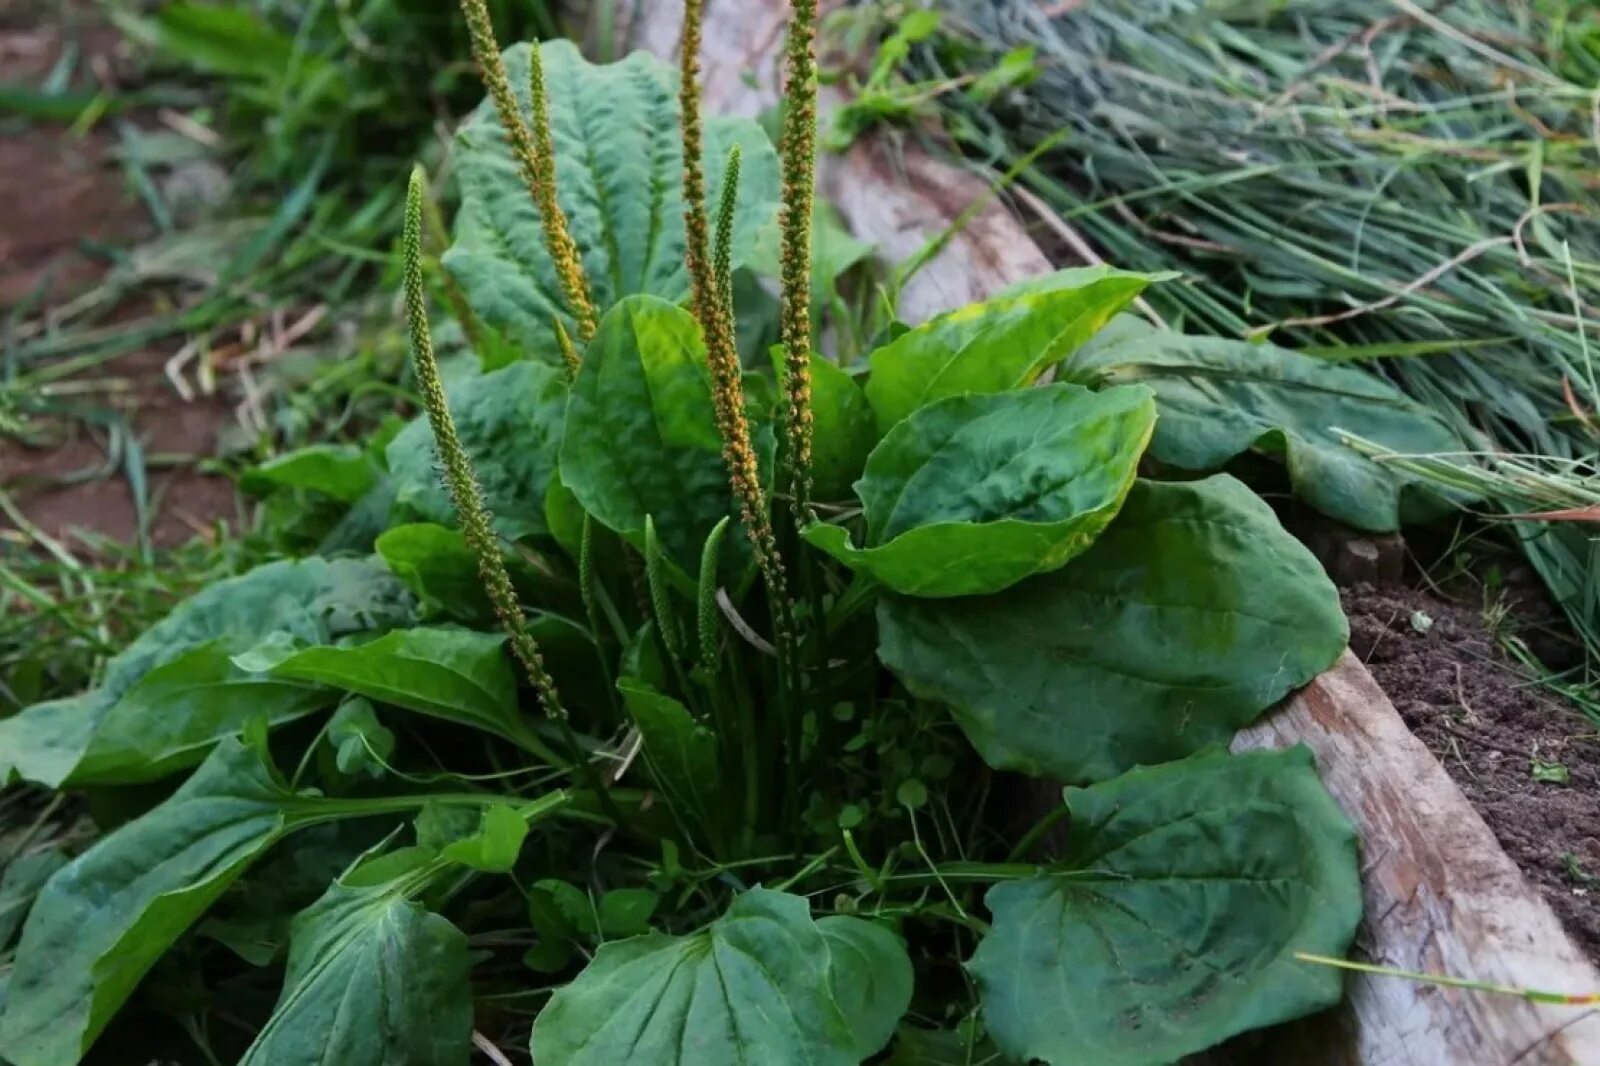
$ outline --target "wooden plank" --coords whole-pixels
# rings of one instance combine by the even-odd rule
[[[874,243],[885,262],[907,260],[947,227],[958,213],[984,196],[990,187],[977,175],[942,164],[910,144],[899,148],[887,138],[866,137],[842,155],[822,155],[819,165],[819,193],[836,207],[856,237]],[[942,311],[984,299],[994,291],[998,279],[1026,279],[1051,270],[1051,264],[1001,203],[991,201],[948,245],[919,271],[900,296],[900,317],[914,324]],[[787,5],[766,0],[707,0],[703,34],[703,84],[708,113],[758,116],[778,100]],[[681,30],[682,0],[636,0],[630,16],[632,44],[675,61]],[[838,90],[824,86],[820,102],[824,112],[841,99]]]
[[[1234,750],[1305,744],[1313,750],[1324,783],[1361,832],[1366,920],[1358,934],[1357,952],[1372,961],[1403,969],[1449,973],[1500,984],[1572,993],[1600,992],[1600,978],[1431,752],[1410,731],[1362,663],[1348,651],[1336,666],[1236,739]],[[1343,1009],[1275,1031],[1269,1056],[1241,1052],[1229,1061],[1239,1063],[1299,1062],[1345,1066],[1496,1066],[1576,1066],[1600,1063],[1600,1011],[1424,986],[1390,978],[1363,977],[1351,982],[1349,998]]]
[[[1362,834],[1367,917],[1357,939],[1359,954],[1382,965],[1463,975],[1486,981],[1576,993],[1600,991],[1598,976],[1432,754],[1411,734],[1363,665],[1348,652],[1334,668],[1236,739],[1235,750],[1304,743],[1314,751],[1324,782]],[[1349,1000],[1337,1011],[1247,1038],[1202,1058],[1209,1063],[1315,1066],[1600,1066],[1600,1012],[1412,984],[1398,979],[1361,976],[1351,979]],[[873,241],[891,262],[911,255],[986,191],[985,182],[905,144],[896,152],[887,138],[869,137],[823,164],[818,183],[859,237]],[[1020,222],[993,203],[909,284],[902,296],[902,313],[910,322],[976,300],[1051,268]],[[709,111],[757,115],[776,101],[786,4],[778,0],[709,0],[703,57]],[[676,56],[682,0],[637,0],[633,22],[635,42],[665,57]]]

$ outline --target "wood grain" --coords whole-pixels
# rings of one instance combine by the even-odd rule
[[[1408,729],[1363,664],[1348,651],[1336,666],[1236,739],[1234,750],[1306,744],[1314,752],[1324,784],[1361,832],[1366,920],[1358,934],[1357,953],[1375,962],[1402,969],[1450,973],[1494,983],[1572,993],[1600,992],[1600,976],[1570,940],[1535,888],[1530,885],[1435,757]],[[1236,1055],[1230,1062],[1271,1063],[1289,1061],[1360,1066],[1574,1066],[1600,1064],[1600,1010],[1528,1003],[1519,999],[1419,985],[1393,978],[1365,977],[1352,981],[1344,1009],[1276,1031],[1270,1056]]]
[[[986,197],[991,187],[978,175],[942,164],[910,144],[898,145],[887,138],[865,137],[842,155],[823,155],[819,164],[818,193],[834,205],[856,237],[873,243],[884,262],[905,261],[945,229],[961,211]],[[1003,285],[1049,271],[1052,265],[1003,204],[991,200],[950,243],[918,272],[900,295],[899,316],[912,324],[949,309],[981,300]],[[703,84],[708,113],[756,116],[775,104],[781,82],[781,52],[788,5],[767,0],[707,0],[703,34]],[[683,0],[636,0],[631,17],[632,43],[665,58],[676,59]],[[841,99],[838,89],[824,87],[820,102],[824,113]]]
[[[1431,753],[1411,734],[1364,666],[1348,652],[1335,667],[1236,739],[1235,750],[1305,743],[1315,753],[1324,783],[1362,834],[1366,915],[1356,952],[1379,964],[1571,993],[1600,992],[1600,979]],[[1600,1066],[1600,1011],[1426,986],[1391,978],[1357,976],[1341,1009],[1235,1042],[1192,1063],[1315,1066]],[[846,154],[826,159],[818,182],[858,237],[872,241],[890,262],[909,256],[988,190],[982,180],[906,146],[867,136]],[[914,322],[1045,272],[1051,265],[1020,223],[1001,204],[992,203],[906,286],[901,316]],[[785,5],[777,0],[709,0],[703,57],[708,111],[757,115],[776,101]],[[675,57],[682,0],[636,0],[633,22],[634,42],[665,57]]]

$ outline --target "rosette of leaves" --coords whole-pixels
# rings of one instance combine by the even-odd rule
[[[1022,1063],[1156,1065],[1338,1002],[1341,982],[1295,954],[1342,955],[1361,912],[1353,834],[1301,749],[1229,757],[1227,739],[1340,656],[1348,634],[1333,585],[1263,503],[1229,475],[1168,482],[1139,476],[1161,424],[1160,392],[1138,383],[1062,381],[1063,365],[1152,279],[1110,270],[1067,272],[894,334],[857,369],[812,355],[730,374],[731,271],[744,253],[747,212],[772,214],[774,158],[753,124],[707,123],[704,167],[726,219],[707,309],[689,310],[679,191],[672,73],[644,56],[592,67],[562,44],[543,52],[558,185],[600,319],[566,375],[553,322],[566,314],[536,215],[486,111],[463,132],[465,205],[450,263],[476,316],[523,344],[526,361],[441,383],[424,313],[421,241],[408,224],[408,307],[429,417],[397,437],[382,457],[401,501],[374,558],[280,563],[200,594],[134,645],[79,706],[28,713],[0,727],[27,744],[3,749],[25,777],[61,781],[86,762],[115,783],[166,781],[169,794],[47,875],[23,923],[0,1029],[0,1056],[19,1066],[72,1066],[120,1015],[164,1004],[161,961],[207,976],[214,1001],[270,980],[281,992],[227,1003],[253,1020],[246,1063],[466,1064],[473,1039],[527,1043],[539,1063],[663,1066],[928,1061],[959,1047]],[[827,475],[813,515],[782,497],[798,426]],[[1070,786],[1021,825],[993,778],[1003,769]],[[735,195],[721,195],[719,150],[739,142],[747,165]],[[279,864],[328,872],[308,897],[283,890]],[[801,4],[792,82],[804,96],[807,5]],[[524,110],[530,51],[505,57]],[[357,827],[337,851],[312,829]]]

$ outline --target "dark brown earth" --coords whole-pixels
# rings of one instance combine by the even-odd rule
[[[104,127],[78,134],[53,123],[10,123],[0,126],[0,321],[23,300],[30,309],[24,320],[62,304],[98,281],[106,267],[88,251],[92,244],[127,247],[146,237],[152,228],[111,152],[114,136]],[[234,514],[232,483],[197,471],[184,457],[212,455],[220,429],[232,416],[231,405],[213,396],[184,400],[166,379],[162,368],[171,351],[143,349],[82,375],[70,385],[78,406],[123,414],[148,456],[169,460],[149,470],[150,536],[156,546],[171,546],[191,539],[214,519]],[[72,546],[70,532],[83,529],[121,541],[133,541],[139,527],[130,482],[119,476],[82,479],[82,473],[104,467],[108,454],[105,436],[78,417],[37,418],[25,437],[0,436],[0,484],[41,531]],[[126,64],[114,29],[92,23],[93,13],[68,5],[65,18],[45,17],[40,11],[52,4],[0,4],[0,68],[8,82],[34,85],[54,65],[68,39],[76,41],[84,57],[77,80],[80,87],[115,88]],[[8,519],[0,515],[0,536],[16,533]]]
[[[1487,627],[1483,604],[1446,600],[1425,590],[1364,584],[1341,591],[1351,626],[1351,646],[1386,692],[1408,726],[1433,751],[1531,882],[1537,884],[1577,944],[1600,964],[1600,727],[1564,700],[1533,684],[1509,661]]]

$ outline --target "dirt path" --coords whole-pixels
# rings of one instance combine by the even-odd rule
[[[170,351],[142,349],[25,398],[30,405],[48,404],[50,413],[30,418],[20,432],[0,434],[0,484],[42,532],[71,542],[73,530],[88,530],[123,542],[135,539],[140,525],[128,449],[112,441],[108,429],[120,419],[152,464],[146,471],[150,539],[155,546],[171,546],[192,538],[215,518],[236,514],[233,487],[226,479],[200,473],[183,457],[212,455],[219,427],[231,417],[230,405],[215,397],[185,401],[166,379],[163,368]],[[0,126],[0,330],[8,319],[34,322],[95,284],[106,273],[107,261],[91,249],[125,248],[149,236],[153,229],[114,152],[115,136],[104,123],[80,135],[60,125],[6,119]],[[0,67],[9,83],[39,85],[70,44],[78,50],[77,84],[113,86],[125,75],[126,60],[114,29],[38,15],[39,3],[33,12],[0,7]],[[17,539],[15,525],[0,515],[0,538]],[[13,344],[9,334],[0,333],[0,349]]]

